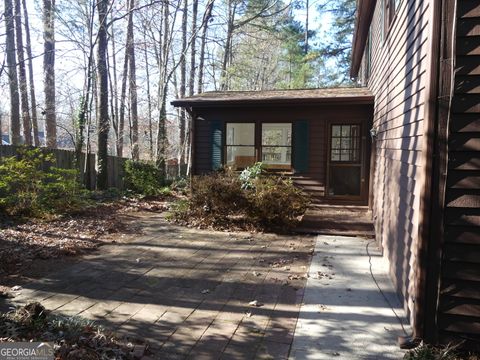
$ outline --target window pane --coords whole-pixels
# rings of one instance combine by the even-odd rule
[[[351,139],[349,138],[342,138],[341,144],[341,148],[345,150],[346,148],[347,150],[352,148],[352,146]]]
[[[291,132],[292,126],[289,122],[288,124],[283,123],[274,123],[270,124],[262,124],[262,146],[291,146]]]
[[[254,164],[255,162],[255,148],[252,146],[226,146],[226,157],[227,161],[226,162],[227,166],[235,170],[239,169],[243,169]]]
[[[331,159],[333,161],[340,161],[340,154],[339,150],[332,150]]]
[[[337,137],[341,136],[341,126],[335,125],[333,125],[332,128],[332,137]]]
[[[340,145],[341,141],[340,138],[335,138],[333,139],[332,140],[332,149],[340,149]]]
[[[349,137],[350,135],[350,130],[351,126],[347,125],[346,126],[342,126],[341,133],[342,137]]]
[[[247,145],[254,146],[255,136],[255,124],[251,123],[227,123],[226,134],[226,145]]]
[[[291,169],[291,147],[292,123],[266,123],[262,125],[262,158],[261,160],[267,167],[277,169]]]

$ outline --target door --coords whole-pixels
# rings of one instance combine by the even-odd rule
[[[364,150],[365,146],[364,142],[366,137],[362,134],[362,128],[361,124],[355,123],[348,124],[332,123],[329,126],[329,147],[327,163],[327,190],[326,194],[329,198],[349,200],[360,200],[364,199],[366,188],[366,182],[364,178],[365,170]]]

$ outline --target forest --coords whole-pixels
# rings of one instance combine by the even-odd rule
[[[0,43],[2,50],[0,70],[0,116],[3,144],[41,146],[72,149],[77,153],[97,153],[98,188],[106,187],[106,155],[153,161],[161,170],[169,163],[189,165],[189,115],[183,110],[173,109],[169,104],[170,100],[208,91],[291,89],[354,85],[348,76],[351,43],[355,14],[355,0],[218,0],[2,0]]]

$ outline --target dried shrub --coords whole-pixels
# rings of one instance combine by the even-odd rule
[[[285,229],[293,227],[296,223],[299,216],[304,213],[308,205],[308,200],[300,189],[296,188],[290,179],[271,175],[262,175],[255,170],[255,175],[246,177],[230,171],[219,172],[192,178],[191,189],[188,200],[182,200],[173,206],[169,218],[174,221],[178,221],[198,226],[229,227],[258,228],[268,228]],[[261,165],[256,164],[255,169],[261,169]]]
[[[212,174],[194,177],[191,183],[191,190],[189,202],[189,216],[194,216],[202,219],[210,224],[225,222],[231,216],[237,215],[243,212],[247,204],[245,194],[242,190],[240,180],[230,172],[217,172]]]
[[[291,227],[295,225],[299,216],[303,215],[308,206],[308,200],[299,188],[295,187],[291,179],[274,176],[265,176],[255,180],[253,189],[247,192],[247,196],[249,203],[247,210],[247,214],[253,221],[268,227]]]

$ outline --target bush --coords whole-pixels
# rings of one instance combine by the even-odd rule
[[[242,183],[242,189],[250,189],[254,188],[254,182],[262,175],[263,171],[263,164],[262,162],[258,162],[256,163],[250,167],[248,167],[241,172],[239,178]]]
[[[249,204],[247,211],[248,216],[253,220],[267,226],[291,227],[296,223],[297,217],[303,215],[306,210],[308,205],[308,201],[302,191],[293,185],[292,179],[274,176],[261,177],[255,180],[253,189],[247,192],[247,197]]]
[[[59,169],[53,166],[55,159],[52,153],[45,152],[40,149],[25,149],[19,149],[18,156],[7,157],[0,160],[0,210],[10,215],[17,216],[42,216],[48,213],[64,213],[78,210],[87,204],[87,191],[79,184],[76,170]]]
[[[139,161],[127,160],[125,164],[125,174],[124,178],[125,184],[125,189],[141,195],[150,196],[157,196],[165,193],[165,186],[164,178],[160,169],[155,165],[150,163]]]
[[[308,205],[308,200],[299,189],[294,186],[291,180],[273,175],[261,175],[261,163],[256,163],[253,169],[247,169],[239,176],[235,173],[228,170],[192,178],[191,191],[188,201],[173,207],[170,218],[187,222],[196,222],[206,226],[227,225],[238,225],[240,219],[246,225],[262,228],[288,228],[294,226],[298,217],[304,213]]]
[[[190,210],[192,214],[198,217],[210,217],[213,222],[218,221],[223,221],[230,216],[237,214],[243,210],[246,206],[247,201],[241,188],[242,184],[238,178],[229,172],[217,172],[210,175],[199,176],[192,179],[190,201],[189,199]]]

